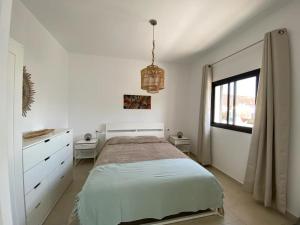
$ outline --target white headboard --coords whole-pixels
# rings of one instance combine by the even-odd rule
[[[162,123],[110,123],[106,124],[106,139],[108,139],[117,136],[156,136],[162,138],[164,137],[164,124]]]

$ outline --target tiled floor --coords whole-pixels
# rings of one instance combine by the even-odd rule
[[[239,184],[213,168],[209,169],[215,175],[221,183],[225,192],[224,206],[225,210],[225,217],[213,216],[192,220],[184,222],[174,223],[174,225],[289,225],[293,224],[292,222],[273,210],[267,209],[254,201],[252,199],[250,195],[244,192]],[[73,207],[75,197],[84,183],[89,171],[92,167],[92,161],[85,160],[87,161],[81,161],[74,171],[74,181],[57,204],[56,206],[43,225],[67,225],[69,217]]]

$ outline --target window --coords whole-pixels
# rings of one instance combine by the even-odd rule
[[[254,122],[255,110],[256,96],[258,84],[259,76],[260,69],[255,70],[238,75],[214,82],[213,81],[212,88],[212,108],[211,125],[217,127],[239,131],[244,132],[251,133]]]

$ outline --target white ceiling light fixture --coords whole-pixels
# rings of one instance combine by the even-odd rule
[[[155,54],[154,56],[155,44],[154,33],[154,29],[158,22],[154,19],[152,19],[148,22],[153,26],[153,38],[152,45],[153,43],[152,54],[152,64],[141,70],[141,89],[145,90],[149,93],[157,93],[161,90],[164,89],[164,79],[165,73],[163,69],[154,64]]]

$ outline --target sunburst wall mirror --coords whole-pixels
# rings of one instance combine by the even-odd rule
[[[33,88],[34,84],[31,79],[31,74],[27,72],[25,65],[23,68],[23,88],[22,107],[22,113],[23,117],[25,117],[27,116],[27,112],[31,110],[31,106],[34,101],[34,94],[36,93],[34,89]]]

